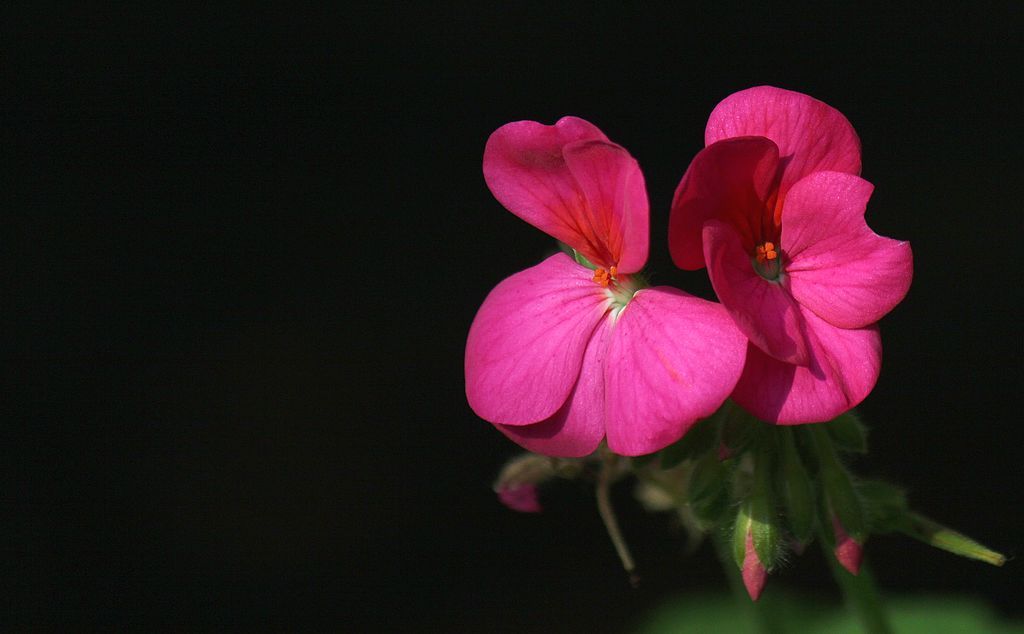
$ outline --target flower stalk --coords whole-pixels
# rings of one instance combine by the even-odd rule
[[[598,475],[596,494],[598,510],[613,545],[632,586],[636,587],[639,582],[634,559],[621,531],[610,497],[610,491],[614,473],[617,468],[618,456],[604,448],[600,452],[603,458]]]

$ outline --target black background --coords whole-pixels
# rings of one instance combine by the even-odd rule
[[[705,274],[673,269],[664,238],[671,193],[702,140],[710,109],[732,91],[766,83],[809,93],[844,112],[863,141],[864,176],[876,186],[867,217],[878,233],[912,241],[916,273],[910,295],[882,322],[885,362],[877,387],[860,410],[873,429],[871,454],[857,469],[905,484],[916,508],[1012,555],[1021,550],[1021,243],[1021,4],[1007,2],[917,11],[716,5],[716,9],[567,7],[493,8],[374,3],[347,10],[71,9],[39,3],[3,15],[4,269],[4,367],[0,618],[9,625],[102,625],[150,628],[313,627],[359,631],[624,631],[667,596],[726,587],[709,547],[687,558],[667,518],[642,513],[623,485],[615,494],[644,582],[631,590],[599,523],[588,487],[567,483],[544,490],[545,514],[525,517],[501,508],[488,488],[499,466],[518,449],[470,411],[463,395],[462,352],[469,323],[487,292],[501,279],[540,260],[552,241],[502,209],[486,189],[479,169],[486,136],[507,121],[582,115],[631,152],[645,170],[652,211],[651,271],[655,281],[710,296]],[[873,539],[866,550],[882,587],[891,594],[960,593],[981,597],[1005,614],[1021,616],[1019,560],[997,570],[893,536]],[[812,550],[769,583],[834,596],[822,556]]]

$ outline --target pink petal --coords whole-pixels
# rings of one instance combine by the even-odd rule
[[[873,388],[879,374],[881,362],[881,340],[876,326],[854,329],[838,328],[822,320],[809,310],[800,309],[807,328],[810,365],[805,367],[788,364],[770,357],[753,344],[749,345],[743,374],[733,394],[734,400],[761,420],[782,424],[799,424],[828,421],[859,404]]]
[[[593,282],[591,271],[577,264],[564,254],[559,253],[528,269],[509,277],[491,291],[475,317],[468,336],[465,361],[466,393],[470,406],[482,418],[496,424],[527,425],[548,419],[564,404],[577,380],[585,351],[595,327],[607,311],[608,301],[603,288]]]
[[[845,328],[856,328],[876,322],[904,298],[912,280],[912,255],[909,243],[879,236],[868,227],[864,219],[865,207],[874,187],[859,177],[837,172],[820,172],[808,176],[794,185],[785,201],[783,216],[782,248],[788,259],[785,269],[790,289],[795,298],[831,324]]]
[[[859,140],[849,121],[837,110],[820,101],[800,93],[767,86],[761,86],[734,93],[717,105],[710,116],[705,133],[705,142],[707,146],[721,139],[744,136],[764,136],[778,144],[780,158],[784,166],[780,186],[780,201],[794,183],[812,172],[828,170],[859,174],[861,169]]]
[[[642,267],[647,255],[648,227],[648,207],[643,178],[636,161],[622,148],[612,143],[594,126],[581,119],[566,116],[551,127],[530,121],[514,122],[501,127],[491,135],[485,148],[483,166],[485,179],[494,196],[510,211],[543,231],[575,248],[595,264],[606,268],[615,265],[624,273],[634,272]]]
[[[703,222],[715,218],[728,222],[739,232],[745,245],[752,250],[761,236],[767,201],[774,188],[778,164],[778,149],[772,141],[761,137],[750,137],[723,140],[708,146],[696,155],[676,190],[669,220],[669,245],[674,264],[684,270],[696,270],[705,266],[702,232]]]
[[[587,347],[578,379],[572,393],[561,408],[548,420],[530,425],[519,426],[497,425],[499,430],[519,445],[535,453],[558,457],[582,457],[593,453],[605,435],[605,393],[604,360],[607,352],[612,323],[610,319],[604,319],[597,327]]]
[[[618,317],[607,358],[606,368],[607,438],[610,449],[616,453],[631,456],[652,453],[679,439],[698,419],[712,414],[730,393],[743,367],[745,340],[721,306],[668,287],[654,287],[637,292]]]
[[[577,226],[587,242],[580,246],[567,242],[582,252],[595,264],[616,265],[620,273],[631,273],[639,271],[645,263],[648,255],[649,231],[649,207],[644,179],[638,164],[623,148],[607,142],[592,141],[570,144],[564,151],[566,162],[588,203],[578,208]]]
[[[710,279],[719,299],[747,338],[771,356],[784,362],[804,365],[808,364],[808,351],[798,304],[779,282],[768,281],[755,271],[750,253],[744,250],[739,237],[732,227],[719,220],[709,220],[704,227],[704,245]]]
[[[502,504],[511,509],[519,512],[530,513],[538,513],[542,511],[538,496],[537,487],[531,484],[525,484],[511,485],[502,486],[497,492],[498,497]]]

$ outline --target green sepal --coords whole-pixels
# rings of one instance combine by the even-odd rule
[[[751,529],[751,503],[749,498],[740,505],[733,528],[732,545],[732,551],[735,562],[738,569],[742,570],[746,552],[746,538],[747,534]]]
[[[997,566],[1002,566],[1005,562],[1005,556],[986,547],[966,536],[954,530],[916,513],[907,511],[903,516],[903,521],[897,529],[905,534],[932,546],[957,555],[985,562]]]
[[[778,430],[779,443],[781,447],[780,475],[777,479],[782,500],[786,511],[785,516],[789,528],[794,537],[801,543],[808,543],[813,535],[815,516],[814,490],[808,473],[801,459],[795,444],[792,430],[788,428]]]
[[[709,418],[699,421],[685,433],[680,440],[667,447],[660,452],[660,465],[662,469],[671,469],[687,459],[696,459],[702,454],[707,453],[716,454],[717,445],[719,437],[720,419],[717,413]]]
[[[709,527],[717,524],[729,506],[730,501],[727,487],[729,471],[713,452],[708,452],[693,465],[688,485],[687,496],[692,511],[702,524]]]
[[[867,429],[855,412],[851,410],[824,424],[837,449],[844,452],[865,454],[868,450],[867,435]]]
[[[754,547],[763,566],[770,571],[782,558],[782,533],[772,494],[772,484],[774,449],[773,443],[763,442],[755,456],[754,477],[750,498],[750,526]]]

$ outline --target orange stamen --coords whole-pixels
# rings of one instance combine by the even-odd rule
[[[759,263],[763,263],[766,261],[777,259],[778,255],[773,242],[766,242],[761,245],[756,247],[756,258]]]
[[[602,268],[596,269],[593,276],[593,281],[604,287],[608,287],[611,282],[615,280],[617,273],[617,267],[612,265],[608,271]]]

